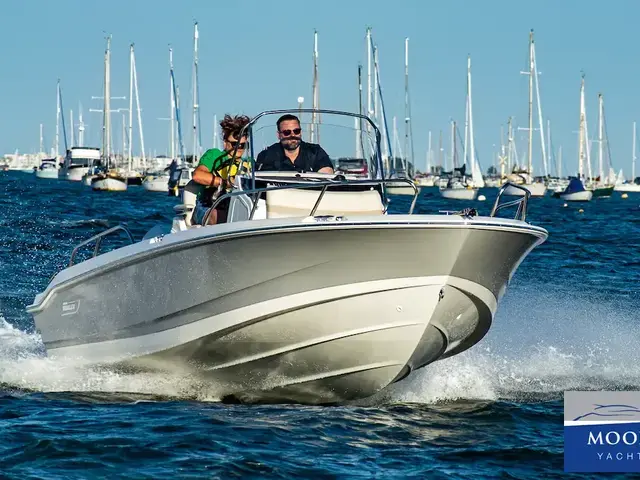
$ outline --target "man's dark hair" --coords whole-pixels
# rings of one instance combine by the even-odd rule
[[[280,131],[280,124],[285,121],[297,121],[300,126],[300,121],[298,117],[292,114],[285,114],[278,119],[277,124],[277,130]]]

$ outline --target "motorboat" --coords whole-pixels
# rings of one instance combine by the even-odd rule
[[[88,174],[91,168],[100,161],[101,157],[99,148],[81,147],[72,147],[67,153],[64,162],[58,172],[59,179],[73,181],[83,181],[83,177]]]
[[[446,177],[441,177],[442,183],[439,188],[440,195],[444,198],[450,199],[471,201],[476,199],[478,195],[479,189],[474,185],[473,180],[466,175],[466,165],[463,165],[458,168],[454,168],[453,172],[445,172]]]
[[[153,172],[146,175],[143,180],[142,183],[143,188],[148,191],[159,192],[164,192],[165,194],[169,192],[169,182],[170,178],[168,174],[162,171],[160,172]]]
[[[37,178],[54,179],[58,179],[58,168],[55,157],[51,159],[44,159],[38,168],[36,168],[34,172]]]
[[[318,404],[339,404],[363,400],[404,379],[409,382],[415,370],[470,349],[486,335],[508,283],[525,257],[548,237],[547,231],[526,221],[528,195],[503,203],[504,186],[500,189],[490,214],[482,217],[472,208],[441,214],[415,214],[418,191],[412,181],[414,196],[406,212],[388,212],[387,185],[402,180],[386,178],[380,150],[380,132],[368,116],[330,110],[299,109],[264,111],[253,118],[242,134],[250,138],[246,162],[253,167],[254,124],[263,117],[291,113],[300,115],[313,112],[369,122],[373,138],[367,159],[369,178],[339,174],[258,171],[241,167],[232,189],[216,198],[199,225],[194,220],[195,195],[186,187],[171,225],[157,225],[137,241],[126,224],[117,225],[75,246],[68,266],[56,274],[28,308],[50,357],[136,373],[149,372],[184,375],[206,382],[221,400],[248,402],[288,402]],[[227,223],[207,225],[209,213],[227,198],[229,202]],[[123,235],[125,245],[100,254],[101,242],[110,235]],[[517,208],[514,219],[498,217],[499,210]],[[88,258],[79,257],[90,246]]]

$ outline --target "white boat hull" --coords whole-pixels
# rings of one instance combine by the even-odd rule
[[[88,173],[82,177],[82,183],[86,186],[90,186],[92,185],[92,181],[96,176],[97,175],[88,174]]]
[[[295,218],[260,220],[193,229],[150,239],[97,256],[60,272],[30,307],[50,357],[137,371],[163,371],[188,376],[209,384],[221,398],[228,396],[244,401],[292,401],[306,403],[335,403],[369,397],[421,367],[470,348],[486,335],[507,281],[526,254],[546,237],[545,231],[514,220],[479,218],[472,221],[458,217],[400,215],[358,217],[336,222]],[[337,246],[330,262],[306,254],[329,244]],[[458,257],[470,249],[483,261],[460,262]],[[366,263],[384,251],[387,259],[380,267]],[[388,245],[399,242],[412,248],[389,253]],[[219,275],[219,261],[236,266]],[[171,271],[172,282],[152,281]],[[118,298],[119,309],[104,308]],[[489,272],[477,267],[481,264],[496,267]],[[427,264],[414,259],[433,257]],[[199,257],[203,262],[182,261]]]
[[[547,188],[544,183],[535,183],[531,184],[526,184],[518,185],[524,188],[530,192],[532,197],[541,197],[545,196]],[[509,185],[505,189],[503,194],[510,196],[524,196],[525,192],[518,188],[513,187]]]
[[[397,185],[391,184],[385,188],[387,193],[391,195],[408,195],[412,196],[416,193],[414,188],[406,184],[402,183]],[[416,186],[419,192],[421,187]]]
[[[581,202],[590,201],[593,196],[593,192],[588,190],[583,191],[568,193],[561,193],[559,198],[565,201],[572,201]]]
[[[640,184],[636,184],[628,183],[626,184],[622,184],[616,185],[614,189],[615,191],[624,192],[640,192]]]
[[[75,167],[77,168],[72,168],[68,170],[64,178],[69,181],[77,181],[79,182],[83,180],[84,175],[88,174],[89,170],[89,167]]]
[[[465,200],[476,200],[478,193],[478,189],[474,188],[440,188],[440,195],[444,198],[450,199]]]
[[[50,179],[58,179],[58,170],[56,169],[50,168],[52,169],[38,169],[36,172],[36,176],[37,178]]]
[[[127,190],[127,185],[126,181],[110,177],[105,178],[97,179],[92,180],[91,186],[93,190],[100,191],[123,191]]]
[[[157,177],[147,177],[143,180],[142,185],[145,190],[149,191],[158,192],[162,192],[167,193],[169,189],[168,187],[169,177],[167,176],[159,176]]]

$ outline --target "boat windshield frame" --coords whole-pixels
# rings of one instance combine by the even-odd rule
[[[249,140],[249,158],[244,160],[240,160],[238,168],[238,175],[242,174],[245,168],[245,164],[246,160],[250,160],[251,168],[250,174],[252,190],[256,188],[255,179],[255,157],[253,131],[253,127],[261,118],[272,115],[297,114],[310,113],[342,116],[360,119],[368,123],[374,133],[375,138],[374,155],[375,157],[372,162],[375,167],[375,171],[370,173],[372,179],[376,179],[380,180],[385,179],[384,164],[383,166],[381,143],[382,137],[379,129],[371,118],[366,115],[362,114],[344,111],[327,109],[301,108],[291,109],[265,110],[259,113],[250,120],[242,129],[239,134],[238,138],[247,137]],[[231,152],[231,158],[236,158],[238,147],[237,143]]]

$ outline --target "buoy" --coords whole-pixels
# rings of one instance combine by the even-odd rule
[[[621,198],[625,199],[628,198],[628,194],[627,193],[623,193],[621,196]]]
[[[565,203],[564,202],[563,207],[568,207],[568,205],[569,204]]]
[[[479,195],[478,197],[478,201],[485,201],[486,199],[487,198],[483,195]]]
[[[578,212],[580,213],[584,213],[584,209],[581,208],[581,210],[580,208]]]

